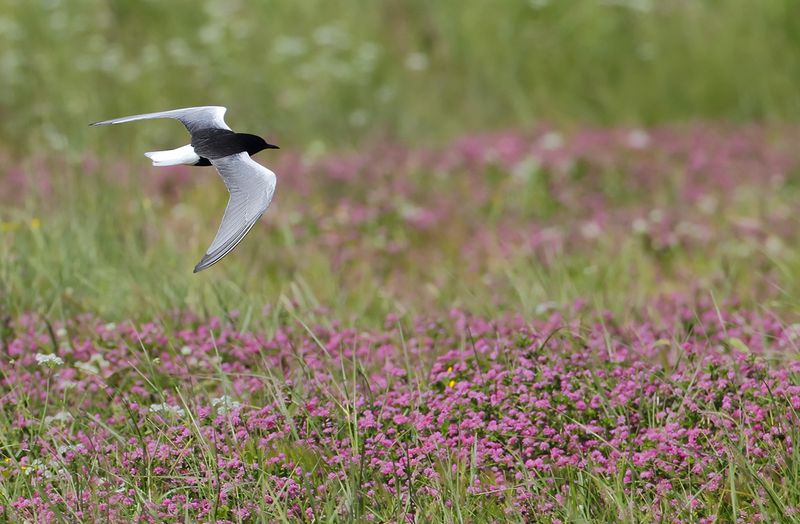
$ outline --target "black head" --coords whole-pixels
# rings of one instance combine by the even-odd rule
[[[265,140],[257,135],[238,133],[237,134],[243,141],[249,155],[253,155],[265,149],[279,149],[279,146],[269,143]]]

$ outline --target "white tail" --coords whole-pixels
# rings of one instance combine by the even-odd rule
[[[187,145],[176,149],[170,150],[150,152],[146,152],[144,155],[151,159],[154,166],[169,166],[185,164],[188,165],[193,165],[199,161],[200,157],[195,152],[191,145]]]

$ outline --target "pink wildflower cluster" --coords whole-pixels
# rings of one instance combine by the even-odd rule
[[[570,519],[584,510],[588,519],[617,514],[619,495],[640,518],[714,519],[717,511],[730,511],[731,489],[738,489],[739,517],[757,521],[755,508],[770,505],[767,488],[752,490],[753,478],[791,481],[800,406],[800,362],[796,359],[800,329],[762,312],[698,301],[662,300],[652,304],[652,314],[634,320],[592,313],[578,306],[540,318],[481,318],[456,310],[443,317],[406,321],[388,318],[385,331],[360,331],[335,324],[304,327],[289,322],[272,331],[240,331],[234,320],[202,322],[187,313],[171,319],[172,325],[104,325],[87,316],[53,327],[37,316],[23,317],[7,325],[0,358],[2,385],[0,431],[7,443],[0,471],[6,483],[2,519],[38,521],[161,520],[246,521],[254,516],[309,521],[325,513],[393,521],[436,514],[444,508],[476,507],[500,520],[512,514],[520,518]],[[615,494],[598,486],[618,486]]]
[[[551,129],[489,133],[463,137],[439,149],[410,148],[386,144],[345,156],[337,155],[310,162],[301,156],[285,155],[275,169],[286,175],[281,179],[284,201],[276,204],[281,211],[291,210],[290,228],[300,243],[320,243],[342,263],[357,259],[412,257],[435,263],[450,247],[479,270],[499,257],[536,255],[542,261],[555,263],[564,254],[594,249],[598,243],[618,243],[621,238],[638,237],[656,257],[676,249],[735,241],[755,252],[794,234],[794,207],[775,197],[792,184],[790,175],[800,164],[797,130],[699,125],[651,129],[581,129],[565,134]]]
[[[650,129],[579,129],[566,133],[547,128],[528,131],[508,131],[465,136],[439,148],[406,147],[395,144],[378,144],[350,154],[336,154],[315,158],[289,150],[280,156],[258,157],[279,174],[280,195],[269,218],[291,234],[297,244],[330,253],[337,266],[356,260],[374,260],[377,267],[403,257],[434,263],[455,252],[479,269],[495,258],[518,254],[553,262],[564,253],[592,249],[598,243],[618,243],[621,237],[637,237],[657,256],[675,249],[736,241],[752,252],[779,248],[781,241],[794,234],[794,206],[779,196],[792,186],[791,174],[800,166],[799,129],[694,124]],[[160,168],[149,177],[147,164],[108,164],[89,158],[80,166],[81,178],[113,173],[108,183],[145,185],[147,195],[169,207],[187,199],[198,184],[213,182],[198,169],[186,166]],[[39,159],[29,159],[0,181],[0,201],[18,201],[20,192],[32,193],[43,199],[52,194],[55,174],[70,168]]]

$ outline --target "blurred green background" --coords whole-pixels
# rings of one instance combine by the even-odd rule
[[[341,186],[322,168],[326,183],[303,195],[287,182],[296,173],[285,155],[296,155],[300,164],[395,143],[413,148],[436,147],[470,134],[498,129],[530,129],[546,123],[566,132],[588,126],[643,126],[690,121],[792,123],[800,114],[800,2],[793,0],[549,0],[224,1],[0,0],[0,308],[11,315],[33,310],[63,316],[89,311],[115,318],[146,317],[186,307],[204,312],[257,311],[265,305],[308,313],[326,305],[339,317],[383,319],[384,313],[430,307],[536,309],[539,304],[593,296],[603,305],[631,305],[658,290],[679,288],[695,276],[722,281],[723,296],[751,292],[761,270],[745,258],[729,260],[730,245],[716,254],[674,250],[657,258],[635,239],[606,239],[590,253],[565,251],[554,261],[496,254],[486,260],[466,261],[462,249],[476,230],[452,220],[431,231],[416,232],[406,224],[429,190],[438,192],[426,203],[436,212],[436,198],[459,199],[471,189],[460,170],[443,175],[431,166],[396,173],[371,188],[369,176]],[[274,206],[239,248],[212,270],[192,276],[191,269],[213,237],[227,196],[220,181],[207,170],[158,170],[150,167],[142,152],[177,147],[188,141],[183,129],[171,120],[92,129],[87,123],[113,117],[194,105],[226,105],[228,123],[236,130],[260,134],[283,149],[257,157],[263,164],[284,166]],[[491,233],[511,213],[555,227],[575,218],[549,200],[551,174],[525,163],[518,174],[490,170],[478,176],[494,192],[466,218]],[[644,195],[620,191],[615,205],[675,204],[669,183]],[[376,208],[378,202],[390,211],[355,227],[341,217]],[[346,265],[335,262],[340,253],[326,241],[347,236],[355,258]],[[763,264],[790,276],[800,265],[800,253]],[[627,188],[630,173],[619,168],[603,174],[608,187]],[[733,214],[773,207],[770,194]],[[785,207],[797,193],[797,186],[781,195]],[[578,185],[585,183],[580,164],[571,175]],[[519,177],[532,176],[523,192],[514,184]],[[800,286],[794,278],[779,284],[789,290]],[[663,264],[682,270],[664,278]],[[549,143],[558,147],[561,137],[553,134]]]
[[[84,129],[86,123],[119,115],[194,105],[227,104],[232,126],[274,136],[276,141],[299,148],[363,144],[363,140],[387,137],[416,142],[439,140],[470,130],[530,124],[534,121],[601,123],[633,122],[648,124],[685,119],[786,120],[800,115],[800,3],[793,0],[511,0],[492,2],[479,0],[293,1],[222,1],[4,0],[0,5],[0,141],[17,152],[40,148],[79,152],[88,145],[122,148],[123,140],[146,136],[149,144],[175,136],[169,127],[131,126],[111,137]]]

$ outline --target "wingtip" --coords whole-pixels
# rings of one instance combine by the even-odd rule
[[[204,255],[201,260],[197,263],[193,270],[193,274],[195,274],[206,269],[212,265],[213,264],[208,264],[208,259],[210,258],[206,255]]]

